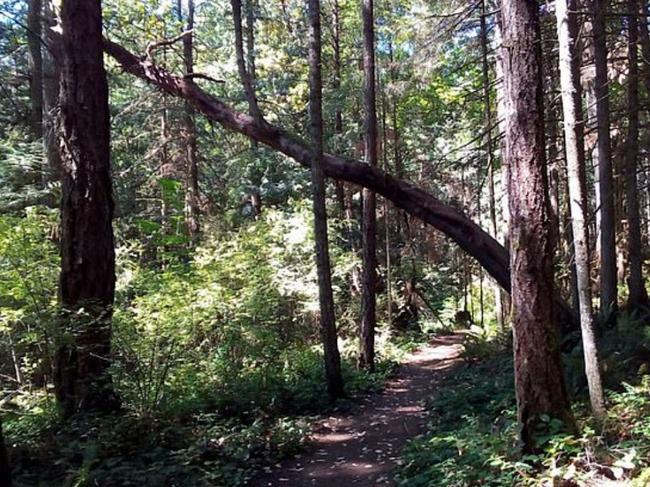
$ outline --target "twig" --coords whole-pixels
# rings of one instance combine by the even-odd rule
[[[153,51],[160,47],[164,47],[172,45],[181,40],[186,36],[193,33],[193,29],[190,29],[171,39],[165,39],[149,43],[145,51],[145,60],[153,60]]]

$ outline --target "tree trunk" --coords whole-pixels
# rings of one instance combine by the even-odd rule
[[[555,0],[559,45],[559,63],[565,139],[565,149],[568,177],[569,201],[571,212],[577,286],[585,368],[588,384],[592,411],[598,421],[603,421],[606,415],[604,397],[594,330],[595,326],[590,277],[589,238],[586,217],[587,200],[586,189],[586,176],[584,146],[584,124],[582,116],[580,80],[580,65],[577,54],[577,42],[578,26],[576,16],[577,0]]]
[[[617,281],[615,229],[616,228],[614,206],[614,188],[610,136],[610,116],[608,76],[606,32],[606,0],[591,0],[590,4],[593,26],[593,40],[595,77],[594,82],[596,105],[597,143],[596,149],[598,168],[598,182],[600,198],[600,298],[600,307],[601,313],[606,315],[617,312]]]
[[[315,235],[316,262],[318,278],[320,307],[321,331],[324,349],[327,388],[330,399],[334,401],[344,395],[344,388],[337,339],[329,253],[325,188],[325,179],[322,165],[324,140],[323,131],[322,100],[321,43],[320,0],[309,0],[309,47],[310,109],[310,131],[313,144],[311,172]]]
[[[187,230],[191,243],[195,245],[200,231],[199,214],[199,200],[197,140],[195,121],[195,108],[189,101],[185,101],[184,106],[183,126],[182,130],[185,148],[185,214]],[[190,32],[183,37],[183,59],[186,76],[191,77],[194,71],[193,49],[194,27],[194,0],[187,0],[187,14],[185,31]],[[178,10],[179,20],[183,20],[182,0],[178,0]]]
[[[43,131],[44,145],[47,163],[47,181],[59,181],[61,174],[61,158],[58,145],[58,139],[56,127],[56,109],[59,103],[60,68],[50,50],[46,49],[43,51]],[[45,31],[45,40],[49,46],[54,46],[56,41],[49,27],[56,23],[52,0],[44,0],[43,14],[47,27]]]
[[[249,107],[249,113],[257,122],[262,123],[264,119],[258,105],[252,80],[250,71],[246,66],[246,59],[244,55],[243,42],[242,17],[241,0],[231,0],[231,4],[233,13],[235,36],[235,48],[238,70],[239,74],[244,90],[245,97]]]
[[[508,191],[510,196],[510,259],[512,290],[512,323],[514,334],[515,385],[519,422],[524,450],[533,451],[545,415],[564,421],[569,426],[573,424],[564,382],[554,314],[552,261],[553,251],[549,217],[548,185],[545,167],[543,97],[538,3],[534,0],[502,0],[503,40],[506,51],[504,62],[504,93],[507,110],[505,135],[506,157],[509,167]]]
[[[391,200],[398,208],[432,226],[451,238],[459,247],[476,259],[483,267],[507,292],[511,289],[508,251],[459,210],[412,184],[386,173],[378,168],[343,157],[325,153],[322,167],[326,176],[360,186],[369,188]],[[162,68],[142,60],[118,44],[105,40],[104,50],[117,61],[125,71],[154,85],[168,94],[192,101],[196,108],[209,119],[232,131],[242,134],[290,157],[306,167],[310,167],[312,158],[310,146],[300,139],[290,135],[281,128],[267,123],[259,123],[251,116],[234,110],[219,99],[205,92],[195,84],[173,75]],[[555,301],[558,306],[558,318],[561,324],[571,328],[575,322],[572,310],[556,296]]]
[[[377,265],[376,246],[376,234],[377,230],[376,213],[376,193],[365,187],[362,194],[363,202],[362,237],[363,270],[362,283],[362,314],[360,332],[360,350],[359,363],[361,367],[370,370],[374,370],[375,351],[374,347],[376,320],[376,269]],[[375,81],[374,22],[374,0],[363,0],[362,7],[363,34],[364,104],[364,131],[365,163],[376,167],[378,162],[377,141],[376,88]]]
[[[59,295],[66,326],[56,356],[55,377],[56,395],[64,415],[93,410],[113,410],[118,404],[109,372],[111,345],[111,320],[115,286],[115,259],[112,221],[114,208],[110,170],[110,131],[107,83],[102,50],[102,17],[100,0],[65,0],[61,6],[62,28],[62,69],[61,73],[59,134],[62,151],[61,268]]]
[[[490,230],[494,238],[498,238],[498,233],[495,196],[495,162],[492,137],[492,120],[489,71],[488,48],[488,37],[486,21],[486,10],[485,0],[482,0],[480,21],[481,35],[482,65],[484,110],[485,115],[486,137],[486,161],[488,174],[487,178],[488,188]],[[496,282],[493,289],[495,304],[495,313],[497,322],[501,330],[505,330],[502,307],[502,289]]]
[[[43,63],[41,47],[42,39],[42,17],[43,11],[42,4],[42,0],[29,0],[28,9],[27,22],[28,57],[30,76],[30,100],[31,104],[30,119],[30,125],[33,137],[37,140],[41,139],[43,134],[42,126],[43,110]]]
[[[333,3],[333,53],[334,75],[332,82],[332,90],[337,96],[337,100],[335,105],[334,130],[337,142],[340,144],[343,133],[343,118],[340,99],[342,75],[341,44],[341,23],[340,6],[338,0],[334,0]],[[346,211],[345,192],[344,182],[340,181],[335,181],[335,187],[336,197],[339,207],[339,214],[341,219],[345,218]]]
[[[502,42],[502,16],[500,12],[497,15],[497,20],[494,26],[494,42],[496,52],[495,61],[495,76],[497,80],[501,80],[501,84],[496,91],[496,101],[495,99],[496,110],[497,130],[499,134],[505,133],[505,123],[506,113],[505,100],[503,94],[503,71],[504,59],[506,52]],[[507,160],[505,158],[505,142],[503,137],[501,137],[498,146],[499,150],[501,167],[500,173],[501,189],[501,199],[500,204],[502,212],[502,223],[500,234],[494,238],[500,240],[506,248],[509,248],[509,200],[506,188],[509,177]],[[509,293],[510,288],[503,288],[503,285],[497,281],[501,287],[508,292],[502,293],[502,301],[501,305],[502,321],[505,327],[510,319],[510,315],[511,305]]]
[[[637,0],[627,0],[627,7],[630,14],[628,18],[628,68],[627,91],[627,109],[628,123],[625,165],[625,183],[626,213],[628,228],[628,256],[629,264],[628,287],[629,292],[628,303],[630,307],[639,307],[648,303],[648,297],[643,278],[642,271],[643,264],[637,179],[637,168],[639,152],[639,99],[638,86],[639,82],[637,45],[638,37],[638,30],[637,13],[639,9]]]

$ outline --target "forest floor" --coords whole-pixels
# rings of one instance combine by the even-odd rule
[[[345,413],[331,415],[317,422],[304,452],[282,463],[269,468],[249,483],[250,487],[279,487],[283,486],[300,487],[341,487],[351,485],[358,487],[393,486],[392,472],[399,463],[400,450],[409,440],[425,431],[427,419],[426,402],[436,391],[439,378],[461,361],[463,333],[450,335],[436,338],[406,357],[395,375],[381,392],[364,397],[352,410]]]

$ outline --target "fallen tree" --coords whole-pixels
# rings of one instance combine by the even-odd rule
[[[466,252],[477,260],[484,269],[492,276],[503,289],[509,292],[510,288],[509,256],[507,250],[486,232],[459,210],[447,204],[413,184],[397,178],[376,167],[332,154],[325,154],[323,168],[326,175],[331,178],[344,181],[368,188],[390,200],[393,204],[444,233]],[[266,122],[237,111],[217,98],[207,93],[191,80],[172,74],[154,63],[149,57],[140,58],[120,45],[104,39],[104,51],[118,62],[123,70],[154,85],[168,94],[187,100],[209,119],[218,123],[224,127],[277,150],[309,168],[311,163],[311,150],[305,142],[281,129]],[[571,309],[558,298],[560,320],[565,324],[575,322]]]

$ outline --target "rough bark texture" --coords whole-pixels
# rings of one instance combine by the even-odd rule
[[[199,216],[199,198],[197,141],[195,121],[195,109],[191,102],[186,100],[184,104],[183,129],[183,134],[185,153],[185,215],[188,235],[193,245],[200,231]],[[185,75],[191,76],[194,71],[193,43],[194,35],[192,31],[194,27],[194,0],[187,0],[187,13],[185,31],[190,33],[183,37],[183,59],[185,70]],[[179,17],[182,21],[182,0],[178,1]]]
[[[11,475],[11,471],[8,459],[7,454],[5,443],[2,430],[2,425],[0,422],[0,487],[12,487]]]
[[[601,258],[600,277],[600,305],[601,313],[615,312],[617,308],[617,286],[615,230],[614,191],[610,136],[610,116],[607,57],[606,30],[606,0],[590,0],[590,10],[592,14],[593,32],[594,66],[595,74],[594,84],[596,105],[597,141],[596,149],[598,168],[598,182],[600,198],[600,254]]]
[[[647,304],[648,298],[642,274],[643,260],[641,242],[641,232],[637,180],[637,170],[639,151],[639,95],[638,44],[638,30],[637,13],[639,9],[637,0],[628,0],[627,5],[629,14],[628,21],[628,68],[627,91],[627,108],[628,124],[625,161],[625,186],[626,212],[628,228],[628,255],[629,265],[628,288],[629,292],[628,303],[632,308]]]
[[[56,356],[55,375],[56,396],[64,414],[69,415],[79,411],[111,409],[117,405],[108,369],[110,362],[111,318],[115,286],[115,259],[112,223],[113,201],[110,167],[108,89],[102,51],[102,20],[100,0],[65,0],[61,7],[62,27],[62,64],[60,94],[61,110],[59,124],[60,146],[62,150],[61,267],[59,294],[67,329],[63,331]]]
[[[376,202],[376,195],[370,188],[364,188],[362,193],[363,203],[362,234],[363,273],[362,280],[362,312],[360,334],[360,350],[359,365],[370,370],[374,369],[375,348],[377,259],[376,252],[377,241]],[[362,7],[363,36],[364,104],[364,148],[365,162],[372,166],[377,166],[378,160],[377,140],[378,134],[376,108],[374,17],[374,0],[363,0]]]
[[[395,177],[375,167],[350,159],[325,153],[323,163],[323,169],[326,176],[369,188],[392,201],[397,207],[431,225],[449,237],[465,251],[474,257],[506,291],[510,291],[509,252],[486,232],[473,222],[462,212],[412,184]],[[308,144],[278,127],[258,122],[249,115],[236,111],[217,98],[208,94],[191,81],[171,74],[162,68],[139,58],[116,43],[104,41],[104,50],[117,61],[125,71],[151,83],[171,95],[190,100],[202,114],[226,128],[264,144],[292,158],[307,168],[311,166],[311,150]],[[556,299],[562,315],[559,320],[565,325],[570,325],[574,320],[572,311],[566,304]]]
[[[322,106],[321,42],[320,0],[309,0],[309,67],[310,89],[310,131],[313,145],[311,171],[315,235],[316,260],[319,288],[321,331],[324,349],[327,388],[331,401],[344,395],[344,390],[337,339],[329,253],[325,188],[325,179],[322,165],[324,144]]]
[[[582,116],[580,80],[580,65],[578,61],[577,37],[578,27],[575,13],[577,5],[577,0],[555,0],[559,46],[559,65],[564,125],[566,162],[568,175],[568,191],[572,217],[573,243],[584,359],[592,410],[595,417],[602,421],[606,415],[604,397],[594,330],[595,326],[590,277],[589,237],[586,216],[587,203],[584,140],[584,124]]]
[[[515,383],[519,421],[524,449],[529,451],[535,449],[535,436],[543,424],[541,418],[546,415],[571,423],[571,416],[564,382],[554,317],[552,258],[553,254],[552,239],[549,223],[549,205],[544,152],[543,99],[538,4],[535,0],[502,0],[503,40],[505,46],[504,73],[505,102],[507,111],[505,129],[506,157],[509,167],[508,191],[510,196],[510,253],[512,292],[512,323],[514,334]]]

